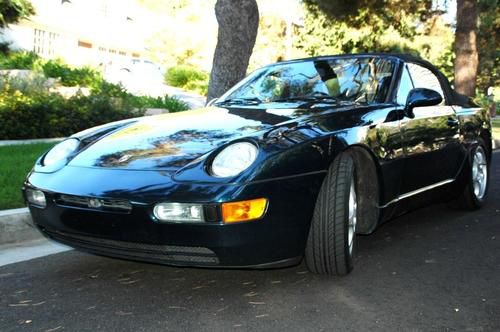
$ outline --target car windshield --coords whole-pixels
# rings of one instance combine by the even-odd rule
[[[378,57],[359,57],[345,58],[338,58],[307,60],[298,62],[280,63],[257,70],[225,94],[217,103],[250,104],[276,102],[299,101],[342,102],[373,103],[384,102],[389,89],[394,70],[394,62],[390,59]]]

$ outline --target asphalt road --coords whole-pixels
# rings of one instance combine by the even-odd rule
[[[242,330],[276,331],[367,330],[391,331],[395,330],[430,331],[434,330],[483,331],[500,331],[500,152],[494,155],[489,200],[482,210],[470,213],[451,210],[442,205],[425,208],[402,217],[381,227],[375,234],[360,238],[355,269],[348,277],[340,278],[319,276],[308,273],[304,265],[285,269],[261,271],[185,269],[115,260],[72,251],[0,267],[0,331],[150,331],[169,330],[180,331],[205,330],[209,331]]]

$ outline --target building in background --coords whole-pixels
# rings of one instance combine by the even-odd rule
[[[77,66],[87,64],[97,66],[105,66],[109,64],[141,57],[144,52],[144,32],[139,21],[144,19],[144,11],[138,6],[134,0],[31,0],[37,14],[15,25],[11,25],[0,36],[4,42],[11,42],[10,48],[30,50],[45,58],[62,58],[68,63]]]

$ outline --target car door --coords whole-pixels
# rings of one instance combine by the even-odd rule
[[[444,99],[440,105],[413,108],[413,116],[405,115],[401,122],[404,150],[406,157],[401,188],[401,195],[409,195],[430,189],[451,182],[456,176],[460,168],[459,124],[454,109],[448,104],[442,87],[436,75],[429,69],[421,65],[413,63],[407,63],[404,69],[403,76],[410,79],[414,88],[427,88],[439,92]],[[405,104],[407,94],[398,96],[398,104]]]

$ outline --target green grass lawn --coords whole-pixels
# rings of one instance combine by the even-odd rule
[[[493,133],[493,137],[496,139],[500,139],[500,117],[499,119],[495,119],[492,121]]]
[[[21,188],[26,176],[33,166],[37,158],[56,143],[36,143],[34,144],[18,145],[0,146],[0,210],[5,209],[25,207],[21,193]]]

